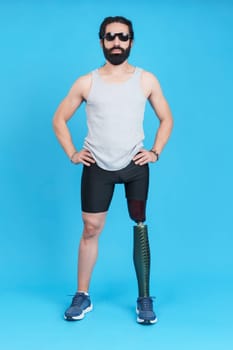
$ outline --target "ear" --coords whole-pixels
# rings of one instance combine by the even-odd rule
[[[100,39],[100,45],[103,49],[103,39]]]
[[[134,42],[135,41],[131,40],[130,45],[131,49],[133,46]]]

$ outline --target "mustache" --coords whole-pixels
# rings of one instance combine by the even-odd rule
[[[119,46],[115,46],[109,50],[111,52],[116,49],[119,49],[123,54],[125,50]]]

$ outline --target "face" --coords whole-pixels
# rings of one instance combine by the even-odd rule
[[[105,58],[113,65],[118,65],[126,61],[129,56],[132,45],[132,41],[129,37],[129,30],[127,25],[120,23],[112,23],[106,26],[105,34],[105,38],[101,41],[101,45],[102,45]],[[118,35],[113,35],[118,33],[122,33]]]

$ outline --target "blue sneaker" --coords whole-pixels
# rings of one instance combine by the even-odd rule
[[[155,313],[153,310],[153,301],[151,297],[139,297],[137,300],[137,305],[136,309],[137,317],[137,322],[141,324],[147,324],[145,325],[153,324],[157,322],[157,318]]]
[[[82,292],[77,292],[74,296],[72,300],[72,302],[69,308],[65,311],[64,318],[69,321],[78,320],[80,320],[84,318],[85,314],[93,309],[93,306],[90,299],[89,295]]]

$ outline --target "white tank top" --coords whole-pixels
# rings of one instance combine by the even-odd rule
[[[99,74],[98,70],[92,71],[92,85],[86,103],[86,107],[88,134],[84,142],[84,148],[89,150],[92,154],[98,166],[103,169],[112,171],[121,169],[127,166],[133,158],[143,146],[144,133],[143,128],[143,123],[146,100],[141,87],[141,77],[142,69],[136,68],[134,74],[127,81],[120,83],[108,83],[103,80]]]

